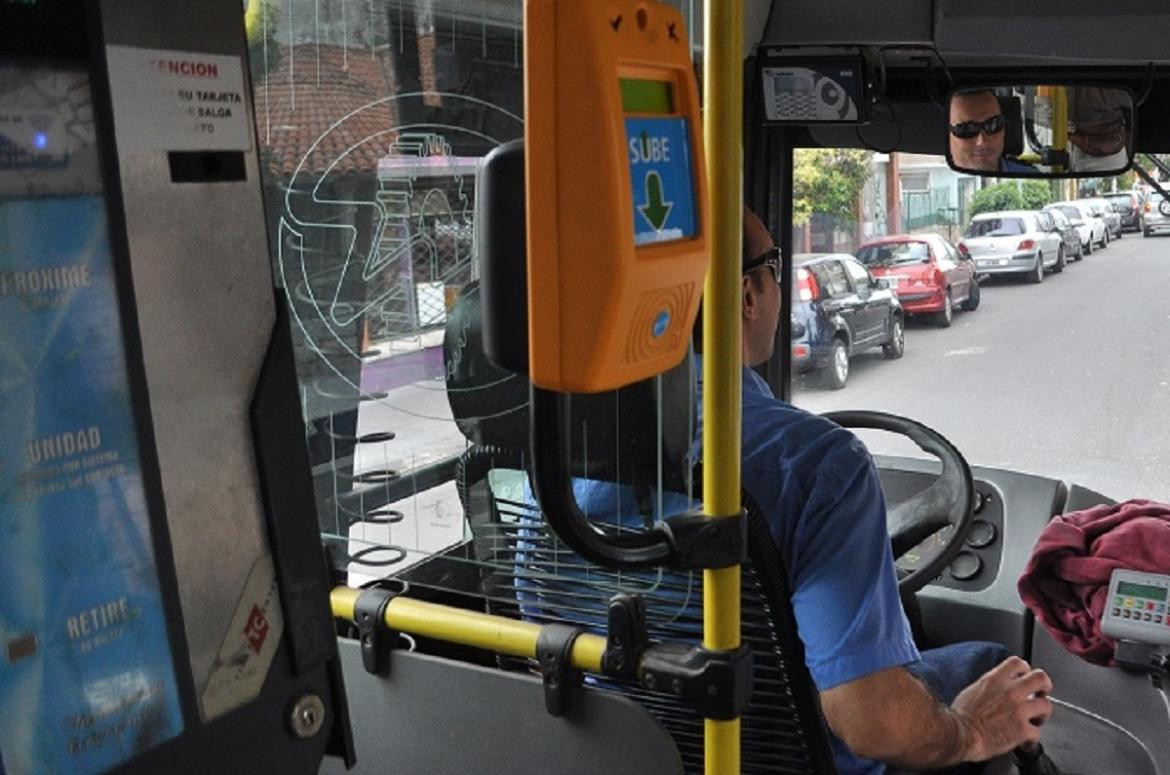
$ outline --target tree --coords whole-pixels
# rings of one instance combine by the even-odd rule
[[[254,79],[260,79],[263,75],[274,71],[279,67],[282,52],[276,36],[280,14],[279,8],[275,0],[248,0],[245,12],[245,28],[248,47],[248,58]]]
[[[825,214],[844,220],[854,221],[857,201],[862,189],[872,174],[872,151],[840,148],[836,149],[800,149],[795,152],[793,183],[793,223],[798,226],[807,224],[813,212]]]
[[[970,202],[969,212],[971,216],[986,212],[1019,209],[1025,209],[1024,200],[1014,181],[1008,181],[984,188],[973,195]]]
[[[1037,180],[1027,180],[1023,184],[1020,191],[1024,209],[1037,210],[1053,201],[1052,188],[1049,182]]]

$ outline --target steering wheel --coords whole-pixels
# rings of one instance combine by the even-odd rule
[[[883,430],[907,437],[924,451],[938,458],[942,463],[942,472],[930,486],[887,511],[887,526],[895,560],[947,525],[953,526],[951,532],[943,545],[917,569],[898,580],[899,590],[903,597],[912,595],[938,576],[960,551],[970,529],[976,501],[972,474],[969,465],[956,447],[935,430],[908,418],[877,411],[839,411],[824,413],[824,417],[846,428],[865,428]]]

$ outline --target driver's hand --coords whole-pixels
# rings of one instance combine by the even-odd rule
[[[952,704],[952,709],[963,723],[966,735],[966,761],[983,761],[1007,752],[1021,744],[1038,742],[1040,735],[1040,727],[1052,714],[1052,703],[1048,696],[1052,689],[1052,681],[1043,670],[1033,669],[1025,660],[1012,656],[986,673],[960,693]]]

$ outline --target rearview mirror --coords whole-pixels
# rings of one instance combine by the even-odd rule
[[[953,92],[948,98],[947,161],[956,171],[999,177],[1106,177],[1126,172],[1133,162],[1134,100],[1129,90],[1114,87],[1048,84],[965,88]]]

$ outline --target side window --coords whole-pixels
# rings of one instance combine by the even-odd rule
[[[838,262],[830,261],[817,266],[814,270],[819,282],[826,288],[832,297],[839,297],[850,293],[850,286],[844,270]]]
[[[954,245],[947,241],[943,241],[943,244],[949,258],[954,262],[958,263],[962,258],[962,256]]]
[[[958,257],[948,243],[940,237],[930,240],[931,248],[941,268],[946,269],[950,269],[958,261]]]
[[[844,260],[843,263],[846,269],[855,289],[860,293],[862,292],[867,293],[871,290],[871,278],[867,270],[858,262],[851,260]]]

